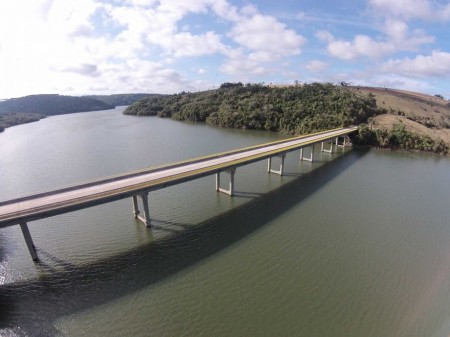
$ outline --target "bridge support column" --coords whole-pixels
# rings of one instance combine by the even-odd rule
[[[310,157],[308,158],[304,157],[304,148],[301,148],[300,151],[300,161],[306,161],[313,162],[314,146],[315,145],[311,145],[310,148],[311,149],[310,153]]]
[[[21,229],[27,245],[29,251],[31,256],[34,261],[38,261],[39,260],[36,249],[33,242],[26,222],[21,222],[20,225]]]
[[[279,157],[281,161],[279,170],[276,170],[272,169],[272,157],[269,157],[268,160],[268,170],[267,168],[268,173],[273,173],[282,176],[284,172],[284,165],[286,154],[284,153],[278,156]]]
[[[321,144],[321,151],[324,152],[328,153],[332,153],[333,149],[333,140],[329,141],[330,145],[330,149],[325,149],[324,144],[325,143],[327,142],[325,141],[324,140]]]
[[[137,198],[139,196],[137,195],[132,196],[133,206],[133,213],[134,217],[143,223],[147,227],[151,227],[150,220],[150,215],[148,201],[148,193],[144,193],[140,195],[139,195],[142,200],[144,211],[144,216],[140,215],[140,212]]]
[[[234,177],[236,169],[234,168],[231,169],[225,172],[229,173],[230,177],[229,185],[229,189],[228,190],[223,188],[221,188],[220,180],[220,176],[221,172],[216,173],[216,191],[218,191],[229,195],[232,196],[234,195]]]
[[[336,147],[340,147],[345,148],[347,144],[348,142],[349,144],[349,140],[347,135],[343,135],[345,136],[341,136],[336,137]],[[342,144],[339,144],[339,139],[342,137]]]

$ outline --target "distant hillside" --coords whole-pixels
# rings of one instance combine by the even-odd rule
[[[330,84],[322,84],[316,83],[299,86],[283,87],[270,87],[257,84],[223,83],[219,89],[194,93],[184,93],[145,98],[128,107],[123,113],[135,115],[155,115],[180,120],[196,121],[205,122],[216,126],[277,131],[293,134],[300,134],[356,124],[366,121],[369,116],[373,116],[377,113],[375,100],[369,95],[364,96],[354,93],[348,89]]]
[[[90,97],[81,97],[65,96],[54,94],[48,94],[44,95],[34,95],[0,101],[0,114],[7,113],[35,113],[42,114],[47,116],[79,112],[112,109],[114,106]]]
[[[28,123],[38,121],[41,119],[46,117],[45,115],[32,113],[4,113],[0,114],[0,132],[3,132],[5,128],[16,125]]]
[[[352,91],[363,96],[370,94],[374,95],[379,109],[381,113],[369,121],[370,127],[375,130],[380,129],[392,130],[395,124],[400,124],[404,125],[407,131],[424,136],[427,136],[437,141],[441,140],[450,145],[450,101],[434,96],[408,91],[385,88],[363,87],[348,87]]]
[[[130,105],[139,100],[146,97],[158,96],[154,94],[137,93],[135,94],[125,94],[103,95],[97,95],[83,96],[85,97],[89,97],[103,102],[110,105],[117,106],[125,106]]]
[[[355,144],[410,150],[431,151],[438,153],[448,153],[450,142],[450,103],[443,98],[398,90],[315,83],[292,86],[265,86],[256,84],[224,83],[219,89],[202,92],[159,96],[143,99],[128,107],[123,113],[135,115],[153,115],[181,120],[206,122],[215,126],[276,131],[293,134],[303,134],[350,125],[360,125],[359,131],[353,140]]]

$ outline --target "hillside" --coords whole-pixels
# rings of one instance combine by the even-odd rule
[[[219,89],[202,92],[155,96],[143,99],[128,107],[123,113],[140,116],[151,115],[181,120],[205,122],[216,126],[274,131],[292,134],[303,134],[350,125],[360,125],[359,133],[353,139],[355,144],[443,153],[448,153],[450,146],[450,105],[445,99],[421,94],[398,90],[366,87],[354,87],[315,83],[292,86],[265,86],[256,84],[224,83]]]
[[[143,98],[148,97],[155,96],[155,94],[135,93],[137,94],[124,94],[102,95],[94,95],[84,96],[82,97],[87,97],[95,99],[103,102],[110,105],[117,106],[125,106],[130,105],[139,100]]]
[[[397,124],[402,124],[410,132],[430,137],[435,140],[441,140],[450,145],[450,101],[441,98],[420,93],[393,89],[366,87],[348,87],[352,91],[363,96],[370,94],[374,96],[381,113],[369,121],[372,129],[386,129],[390,130]]]
[[[0,114],[0,132],[3,132],[5,128],[16,125],[34,122],[46,117],[47,116],[41,115],[43,114],[27,113],[4,113]]]
[[[81,97],[65,96],[54,94],[49,94],[45,95],[34,95],[0,101],[0,114],[9,113],[35,113],[42,114],[47,116],[79,112],[88,111],[94,111],[110,109],[114,108],[114,106],[90,97]]]
[[[362,123],[377,113],[375,100],[369,95],[364,96],[354,93],[348,89],[330,84],[320,84],[316,83],[282,88],[265,86],[257,84],[223,83],[220,89],[194,93],[184,93],[152,97],[143,99],[128,107],[123,113],[134,115],[156,115],[162,117],[170,117],[176,120],[199,121],[222,127],[242,128],[284,132],[292,134],[300,134]]]

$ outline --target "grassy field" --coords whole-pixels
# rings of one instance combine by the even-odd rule
[[[441,139],[450,145],[450,101],[437,97],[420,93],[386,88],[364,87],[356,87],[348,87],[355,92],[365,95],[371,93],[375,96],[378,107],[385,110],[385,113],[377,116],[370,121],[371,128],[376,129],[382,128],[391,129],[394,124],[401,123],[405,126],[407,130],[417,134],[426,135],[437,140]]]

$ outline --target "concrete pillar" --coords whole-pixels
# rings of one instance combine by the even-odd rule
[[[314,145],[312,145],[310,146],[311,150],[310,157],[308,158],[304,157],[304,155],[303,148],[300,149],[300,160],[302,161],[306,161],[313,162],[314,149]]]
[[[235,169],[231,169],[229,172],[230,176],[229,189],[229,195],[232,196],[234,195],[234,188],[235,184],[234,183]]]
[[[216,191],[219,191],[220,189],[220,172],[216,173]]]
[[[229,190],[220,187],[220,176],[221,172],[218,172],[216,175],[216,191],[218,191],[229,195],[232,196],[234,195],[234,189],[235,181],[234,179],[236,168],[232,168],[227,171],[226,172],[230,174]]]
[[[280,162],[280,168],[281,169],[277,170],[272,169],[271,164],[271,158],[269,158],[268,165],[268,172],[271,173],[282,175],[283,175],[284,171],[284,165],[286,154],[284,153],[280,155],[279,156],[281,161]]]
[[[332,153],[333,149],[333,140],[328,141],[330,142],[330,147],[329,149],[325,149],[324,146],[325,141],[324,140],[321,144],[321,151],[324,152],[328,153]]]
[[[138,204],[137,197],[135,194],[132,198],[133,204],[133,212],[134,218],[137,218],[139,214],[140,213]]]
[[[20,225],[26,243],[31,256],[34,261],[38,261],[39,260],[36,249],[32,240],[28,227],[26,222],[21,222]]]
[[[146,227],[151,227],[150,220],[150,216],[148,200],[148,193],[146,193],[142,195],[143,206],[144,210],[145,221],[143,221]]]
[[[132,197],[133,205],[133,213],[134,217],[140,221],[147,227],[151,227],[150,218],[149,206],[148,201],[148,193],[142,193],[144,194],[139,195],[142,201],[144,213],[142,216],[140,212],[137,197],[139,196],[135,195]]]
[[[336,142],[337,147],[340,147],[345,148],[348,140],[348,136],[347,135],[343,135],[345,136],[342,136],[342,144],[339,144],[338,138],[339,139],[341,137],[337,137]]]

